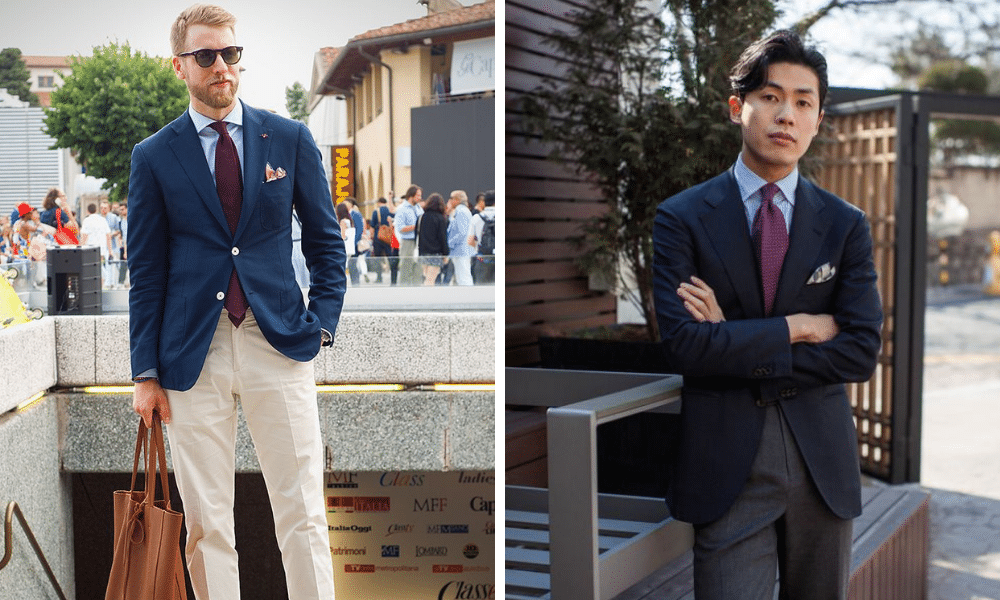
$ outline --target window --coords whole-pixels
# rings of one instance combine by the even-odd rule
[[[374,77],[373,73],[369,73],[365,78],[363,84],[364,84],[365,110],[365,124],[371,123],[374,116],[374,98],[373,81]]]
[[[382,66],[377,64],[373,66],[372,76],[374,84],[374,108],[375,116],[381,115],[383,109],[382,86]]]
[[[54,75],[38,75],[38,88],[50,88],[54,87]]]

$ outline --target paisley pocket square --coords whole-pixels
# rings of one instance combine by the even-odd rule
[[[265,169],[265,183],[277,180],[286,177],[286,172],[283,168],[273,169],[268,162]]]
[[[820,284],[831,280],[836,274],[836,267],[831,265],[830,263],[825,263],[814,271],[806,283],[808,285]]]

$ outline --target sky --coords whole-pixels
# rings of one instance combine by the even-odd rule
[[[426,8],[413,0],[283,0],[279,2],[246,1],[232,2],[216,1],[237,17],[236,42],[244,47],[241,63],[246,69],[242,74],[239,96],[251,105],[274,110],[287,117],[284,90],[298,80],[308,90],[315,53],[324,46],[342,46],[351,38],[369,30],[426,16]],[[169,29],[177,15],[197,0],[7,0],[3,0],[0,17],[0,48],[17,47],[26,55],[75,55],[92,56],[94,46],[128,42],[131,47],[152,56],[170,56]],[[463,4],[472,4],[472,0],[462,0]]]
[[[958,48],[961,43],[959,32],[963,26],[959,21],[960,14],[968,14],[943,1],[912,1],[900,0],[894,4],[834,10],[816,23],[809,31],[812,40],[825,55],[828,61],[828,73],[831,86],[883,89],[898,84],[898,78],[887,66],[890,45],[900,36],[911,35],[917,30],[921,22],[951,28],[951,32],[946,34],[946,39]],[[778,8],[785,13],[777,22],[777,27],[788,27],[818,8],[829,4],[829,0],[778,0]],[[996,6],[990,7],[986,0],[982,0],[981,9],[986,16],[996,15]]]

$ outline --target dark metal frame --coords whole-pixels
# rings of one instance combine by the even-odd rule
[[[1000,98],[932,92],[886,92],[830,88],[828,114],[842,115],[894,108],[896,116],[896,214],[895,325],[892,362],[893,370],[891,461],[889,483],[919,482],[923,383],[924,337],[927,277],[926,258],[927,223],[926,219],[929,188],[930,124],[934,118],[1000,118]]]

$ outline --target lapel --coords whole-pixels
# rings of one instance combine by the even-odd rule
[[[244,186],[243,201],[240,219],[235,238],[238,239],[248,225],[251,213],[253,213],[260,196],[260,191],[265,179],[265,167],[273,134],[272,129],[264,125],[264,113],[248,106],[244,102],[243,107],[243,123],[244,167],[243,176]],[[276,169],[281,165],[273,164],[272,167]]]
[[[752,317],[763,314],[762,287],[749,230],[746,213],[733,172],[729,169],[706,185],[705,201],[709,208],[701,217],[705,232],[717,254],[727,274],[745,315]]]
[[[229,231],[227,221],[222,209],[215,183],[210,170],[196,129],[187,111],[171,124],[175,137],[170,141],[169,145],[181,167],[182,171],[187,177],[203,202],[225,232]]]
[[[779,315],[794,312],[794,302],[815,267],[822,243],[830,227],[830,222],[823,212],[825,205],[812,183],[800,176],[796,194],[796,199],[790,231],[789,245],[783,265],[776,296],[774,313]]]

